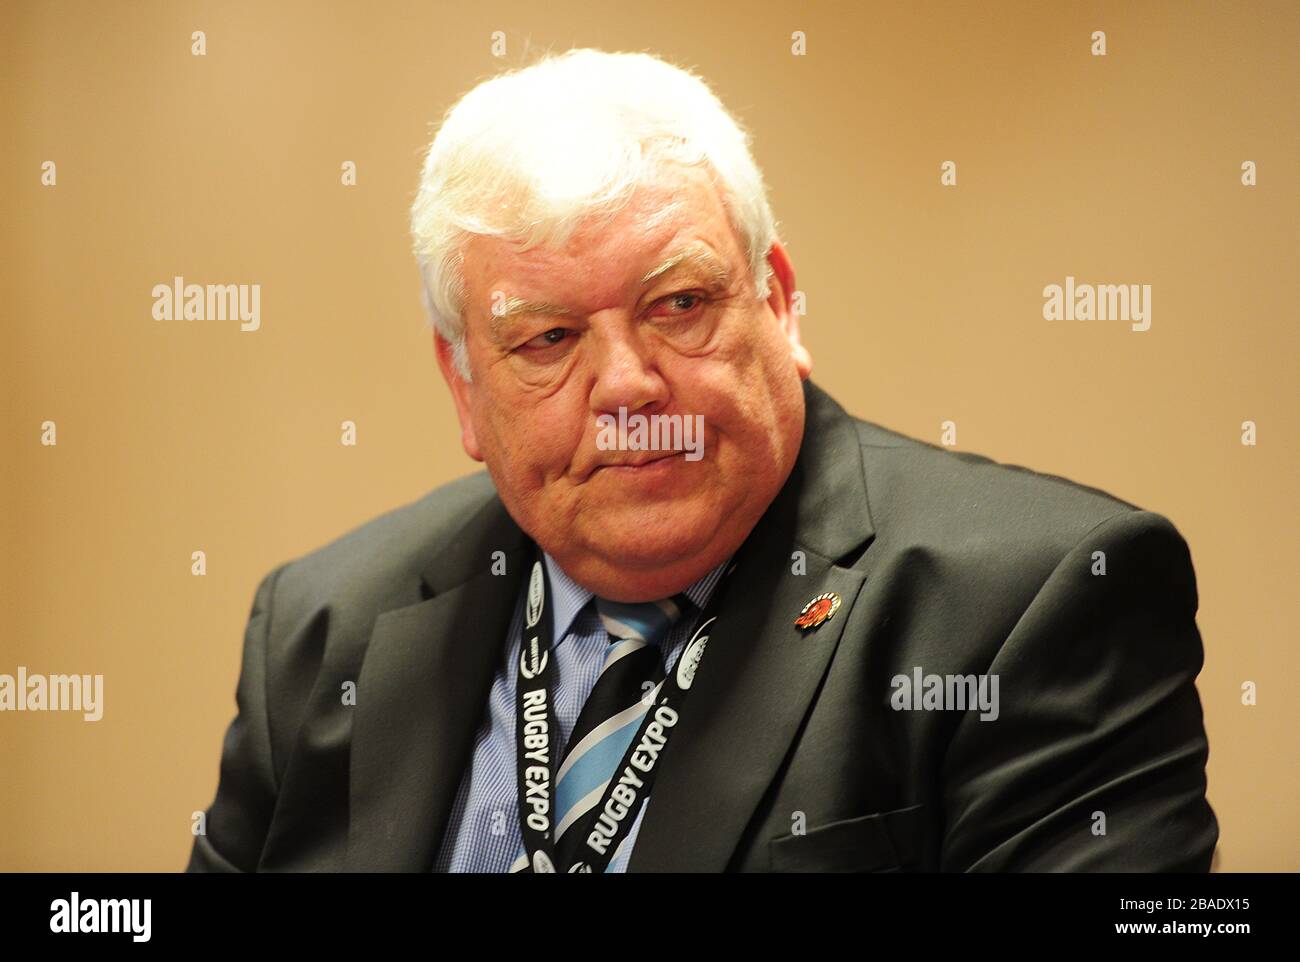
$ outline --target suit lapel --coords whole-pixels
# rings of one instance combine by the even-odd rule
[[[346,866],[349,871],[428,871],[432,866],[460,780],[471,761],[474,734],[482,717],[527,563],[527,541],[494,496],[451,545],[440,546],[441,556],[425,565],[424,579],[434,596],[426,601],[382,613],[376,621],[358,680],[349,776],[350,822]],[[505,551],[506,575],[494,575],[490,569],[493,551]]]
[[[725,870],[743,832],[788,751],[828,667],[866,577],[863,571],[838,566],[835,561],[860,554],[873,537],[858,439],[851,420],[831,398],[807,382],[805,435],[798,462],[789,480],[737,556],[738,561],[679,725],[663,758],[628,866],[629,872],[680,871],[720,872]],[[793,624],[805,603],[825,591],[839,593],[843,605],[830,621],[805,632]],[[797,574],[795,551],[802,551],[807,571]]]

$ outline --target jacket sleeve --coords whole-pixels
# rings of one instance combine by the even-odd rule
[[[216,798],[206,813],[206,834],[196,834],[186,872],[253,872],[257,868],[276,802],[277,793],[269,731],[266,691],[266,656],[274,590],[283,565],[265,576],[257,589],[245,633],[241,670],[236,692],[237,713],[225,732]]]
[[[1145,511],[1127,511],[1098,525],[1060,562],[1000,648],[987,671],[998,679],[998,718],[981,721],[979,712],[967,712],[958,724],[943,761],[943,840],[939,866],[946,871],[1208,871],[1218,837],[1218,823],[1205,795],[1208,746],[1195,680],[1204,658],[1195,618],[1198,592],[1185,540],[1165,518]]]

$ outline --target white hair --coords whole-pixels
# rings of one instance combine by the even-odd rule
[[[488,79],[465,94],[447,113],[425,156],[419,189],[411,210],[411,229],[429,321],[453,349],[455,367],[467,381],[470,375],[465,341],[463,245],[470,235],[496,236],[522,243],[523,248],[561,246],[579,223],[590,214],[615,212],[664,160],[705,167],[717,185],[730,220],[746,250],[757,298],[769,296],[767,256],[777,233],[762,177],[749,151],[749,136],[699,77],[651,55],[575,49]]]

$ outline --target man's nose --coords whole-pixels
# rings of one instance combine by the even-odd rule
[[[669,395],[667,384],[657,368],[655,358],[649,346],[640,338],[631,323],[614,323],[600,330],[593,339],[596,349],[591,356],[593,383],[591,398],[592,409],[598,414],[608,413],[616,415],[620,406],[632,412],[647,406],[666,403]]]

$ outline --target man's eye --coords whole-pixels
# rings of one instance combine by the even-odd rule
[[[681,292],[670,295],[659,302],[659,307],[667,308],[670,312],[670,316],[679,316],[690,313],[704,299],[701,295],[689,292]]]
[[[556,328],[547,331],[524,343],[523,347],[531,349],[542,349],[559,343],[568,335],[573,333],[567,329],[560,328]]]

